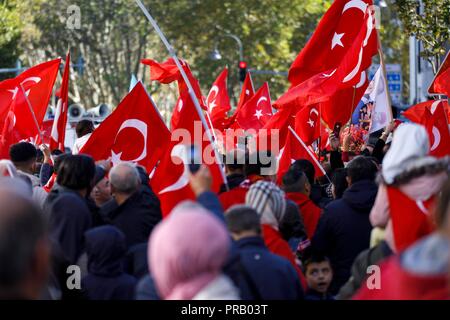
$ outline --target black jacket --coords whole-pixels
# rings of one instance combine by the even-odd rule
[[[226,177],[229,190],[230,190],[239,186],[245,179],[245,175],[235,173],[237,174],[231,174]],[[220,188],[219,194],[227,191],[225,184],[222,184]]]
[[[142,188],[141,190],[135,193],[122,204],[119,206],[116,201],[112,199],[103,205],[100,210],[101,215],[111,224],[115,226],[125,234],[127,247],[128,248],[136,244],[147,242],[150,234],[154,227],[162,218],[159,202],[152,196],[154,195],[149,188]]]
[[[336,294],[340,287],[347,281],[350,276],[350,269],[353,262],[359,253],[369,247],[372,227],[369,218],[370,211],[374,203],[377,192],[377,185],[372,181],[364,180],[355,183],[348,188],[344,193],[342,198],[331,202],[326,206],[318,224],[315,234],[312,240],[312,251],[326,255],[330,259],[334,274],[333,281],[330,288],[331,294]]]

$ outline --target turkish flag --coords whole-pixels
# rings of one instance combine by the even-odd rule
[[[281,186],[282,179],[284,175],[289,169],[289,168],[294,161],[301,159],[305,159],[309,161],[314,165],[316,177],[320,177],[325,175],[324,169],[320,166],[316,157],[313,151],[309,149],[309,153],[305,148],[298,140],[290,131],[287,134],[286,144],[282,148],[278,157],[279,159],[277,177],[277,181]]]
[[[293,108],[299,110],[303,107],[314,104],[322,103],[321,110],[322,117],[329,127],[333,127],[336,122],[344,123],[351,117],[354,107],[358,102],[360,97],[364,92],[368,83],[365,70],[371,65],[373,56],[378,52],[378,42],[374,16],[371,8],[367,8],[364,17],[364,22],[353,42],[351,43],[337,66],[333,69],[328,69],[324,72],[320,72],[302,82],[291,89],[276,101],[274,105],[275,108]],[[348,104],[350,111],[345,109]],[[356,4],[352,0],[349,4]]]
[[[435,101],[428,101],[411,107],[403,113],[405,117],[414,122],[423,125],[427,130],[430,141],[430,155],[438,157],[442,157],[450,155],[450,138],[449,127],[447,121],[447,116],[445,106],[448,108],[448,104],[446,100],[437,100]]]
[[[129,162],[134,162],[146,167],[147,171],[151,172],[165,151],[169,143],[170,137],[170,133],[141,82],[138,82],[131,92],[128,93],[111,115],[109,115],[93,133],[89,139],[80,151],[80,153],[89,154],[96,160],[102,160],[111,157],[114,165],[122,161]]]
[[[13,144],[23,141],[27,141],[36,144],[39,142],[39,131],[32,113],[26,101],[25,94],[22,89],[19,89],[10,107],[10,109],[5,119],[1,137],[0,138],[0,155],[2,159],[9,159],[9,147]]]
[[[222,183],[224,182],[220,164],[216,161],[215,152],[213,146],[209,140],[204,138],[206,136],[204,128],[194,105],[187,91],[184,91],[180,98],[184,103],[180,111],[180,115],[178,126],[172,132],[171,142],[154,173],[150,182],[154,191],[160,199],[163,216],[166,217],[177,204],[184,200],[195,200],[195,196],[190,187],[189,182],[189,168],[186,164],[189,149],[191,145],[195,145],[198,149],[203,164],[207,165],[213,178],[212,192],[218,192]]]
[[[242,88],[238,104],[234,113],[231,117],[229,117],[225,124],[225,128],[231,128],[236,129],[240,126],[236,123],[236,119],[237,115],[243,106],[254,96],[255,92],[250,72],[247,72]]]
[[[443,94],[450,98],[450,50],[447,54],[436,75],[428,90],[429,94]]]
[[[65,148],[64,141],[65,143],[65,135],[67,122],[69,97],[68,98],[69,88],[70,60],[70,53],[71,52],[67,53],[64,71],[62,79],[62,83],[61,87],[59,91],[59,97],[56,108],[55,117],[53,122],[53,126],[51,131],[50,142],[50,150],[58,149],[64,152]]]
[[[336,69],[340,64],[349,49],[356,40],[360,29],[362,29],[365,22],[365,14],[368,7],[373,5],[373,0],[360,0],[356,1],[342,0],[335,0],[321,20],[312,36],[296,58],[289,70],[288,78],[291,83],[292,88],[317,74]]]
[[[15,78],[5,80],[0,83],[0,128],[2,128],[13,101],[21,90],[21,86],[23,87],[28,97],[29,102],[33,108],[38,124],[41,124],[45,116],[48,107],[48,103],[51,96],[54,83],[58,72],[61,59],[56,59],[35,66],[25,71]],[[20,99],[20,101],[23,105],[15,107],[22,109],[29,108],[25,99]]]
[[[295,121],[295,130],[299,136],[302,140],[308,146],[320,137],[320,126],[321,128],[320,119],[320,115],[319,111],[320,109],[318,105],[310,105],[303,108],[296,114]]]
[[[246,130],[253,129],[258,130],[264,127],[264,126],[273,115],[269,89],[267,82],[265,82],[261,88],[257,91],[251,99],[247,101],[245,105],[240,109],[236,117],[236,120],[240,127]]]
[[[219,130],[223,129],[224,125],[225,118],[227,117],[227,112],[231,109],[230,104],[227,88],[227,80],[228,70],[226,67],[220,74],[213,84],[211,89],[206,99],[206,103],[208,107],[208,111],[214,128]]]

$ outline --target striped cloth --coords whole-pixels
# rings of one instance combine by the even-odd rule
[[[251,185],[246,195],[246,204],[256,210],[259,215],[261,220],[261,224],[266,224],[271,226],[277,230],[280,222],[285,214],[286,205],[285,194],[276,184],[266,181],[259,181]]]

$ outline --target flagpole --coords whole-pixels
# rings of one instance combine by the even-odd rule
[[[181,75],[187,86],[189,94],[199,116],[208,138],[211,144],[213,144],[216,161],[220,164],[223,164],[218,154],[218,151],[215,144],[214,144],[212,136],[210,132],[204,115],[199,102],[196,96],[192,86],[178,58],[174,49],[168,41],[164,34],[145,6],[143,4],[141,0],[135,0],[136,4],[137,4],[153,27],[168,51],[170,56],[172,57],[177,67],[180,71]],[[229,189],[228,186],[227,179],[222,167],[220,171],[225,185],[227,190]]]
[[[303,147],[308,153],[313,160],[320,169],[322,172],[326,177],[330,184],[331,183],[332,183],[330,179],[323,168],[314,155],[305,144],[297,134],[292,128],[291,126],[288,126],[288,128],[294,136]]]
[[[37,129],[41,140],[41,143],[44,143],[43,134],[39,127],[39,125],[35,114],[31,104],[25,91],[22,84],[20,84],[20,87],[24,96],[28,106],[31,113]]]

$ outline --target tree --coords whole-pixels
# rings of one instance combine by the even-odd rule
[[[422,43],[422,47],[421,56],[427,59],[432,65],[434,73],[436,73],[440,64],[440,57],[446,53],[445,47],[448,43],[450,36],[450,0],[428,0],[424,1],[414,0],[396,0],[395,3],[398,13],[400,19],[404,28],[409,35],[414,36]]]
[[[9,68],[14,67],[20,53],[18,44],[20,39],[21,31],[21,25],[20,16],[13,4],[9,4],[5,1],[0,1],[0,68]],[[11,74],[0,74],[0,80],[2,80],[11,77]]]

